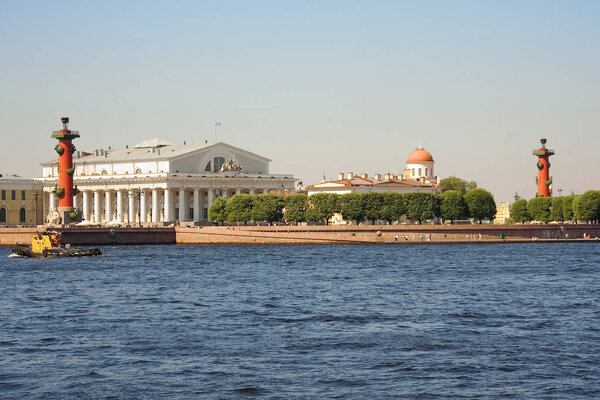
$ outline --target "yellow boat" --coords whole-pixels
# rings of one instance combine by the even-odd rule
[[[72,247],[68,244],[64,245],[60,243],[60,234],[56,232],[41,232],[32,235],[32,241],[31,245],[21,244],[18,243],[12,247],[13,252],[18,255],[28,257],[42,258],[59,257],[76,257],[101,255],[101,251],[96,248],[92,249],[76,248]]]

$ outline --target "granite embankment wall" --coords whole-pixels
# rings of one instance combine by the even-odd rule
[[[100,228],[92,227],[74,227],[72,228],[47,228],[49,230],[61,232],[62,236],[61,242],[76,245],[100,245],[153,244],[172,244],[176,243],[175,234],[175,229],[171,227],[145,228],[114,228],[104,227]],[[18,242],[27,244],[31,243],[31,239],[32,233],[45,231],[45,228],[4,228],[0,230],[0,246],[11,246]]]
[[[533,237],[540,241],[553,240],[583,240],[584,234],[592,238],[600,237],[600,224],[586,224],[582,225],[566,224],[564,225],[430,225],[338,226],[239,226],[219,227],[209,226],[190,228],[176,227],[176,242],[182,244],[207,244],[211,243],[232,244],[323,244],[342,243],[346,244],[377,243],[411,243],[490,242],[495,241],[502,242],[500,235],[502,234],[506,241],[531,241]],[[427,235],[427,240],[421,240],[422,235]]]
[[[46,231],[44,227],[40,228],[0,228],[0,246],[11,246],[17,243],[24,243],[31,244],[31,238],[33,233]]]
[[[584,234],[592,240],[600,236],[600,224],[566,224],[562,225],[430,225],[326,226],[208,226],[187,228],[183,227],[128,228],[90,227],[58,228],[50,229],[62,232],[62,242],[74,245],[165,244],[321,244],[408,243],[478,243],[501,242],[499,235],[504,235],[506,241],[531,241],[533,237],[540,241],[573,240],[583,240]],[[16,243],[30,243],[32,233],[46,230],[41,228],[0,228],[0,246],[10,246]],[[427,235],[427,240],[421,240],[422,235]]]

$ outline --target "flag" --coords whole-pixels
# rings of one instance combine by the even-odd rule
[[[215,127],[218,127],[222,125],[222,123],[217,121],[215,121]]]

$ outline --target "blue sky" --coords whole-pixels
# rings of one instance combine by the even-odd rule
[[[292,173],[308,185],[343,171],[375,173],[401,173],[408,155],[421,139],[436,161],[436,173],[443,177],[454,175],[476,182],[502,200],[511,200],[515,192],[528,199],[535,194],[536,159],[530,154],[543,136],[557,153],[552,160],[555,195],[600,188],[597,168],[600,143],[600,1],[469,1],[389,2],[317,1],[287,2],[113,1],[0,1],[0,105],[2,149],[0,155],[0,172],[39,176],[39,162],[55,157],[50,132],[59,127],[59,116],[70,115],[73,129],[80,130],[79,150],[132,145],[155,135],[173,142],[214,140],[214,120],[222,121],[218,139],[271,158],[273,173]]]

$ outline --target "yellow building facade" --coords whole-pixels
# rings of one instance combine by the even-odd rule
[[[500,202],[496,203],[497,212],[494,218],[494,224],[504,224],[508,222],[509,221],[511,217],[511,213],[512,203],[508,202]]]
[[[43,214],[43,207],[42,184],[32,179],[12,177],[0,177],[0,226],[36,226],[44,223]]]

